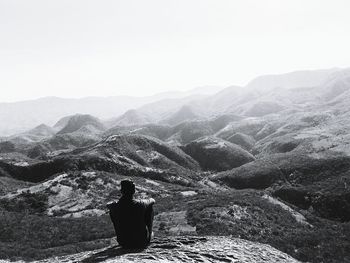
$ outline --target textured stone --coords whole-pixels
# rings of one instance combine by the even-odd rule
[[[83,262],[87,263],[100,262],[110,263],[113,262],[238,262],[242,263],[267,262],[273,263],[282,262],[296,263],[299,262],[290,256],[268,245],[257,243],[235,238],[225,237],[209,237],[177,236],[179,237],[155,238],[151,245],[146,249],[135,250],[123,249],[118,246],[112,246],[94,251],[84,252],[77,254],[40,261],[41,263],[56,262]]]

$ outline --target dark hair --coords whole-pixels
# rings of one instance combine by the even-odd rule
[[[128,196],[133,196],[133,195],[135,192],[135,184],[130,180],[125,180],[121,181],[121,191],[123,195]]]

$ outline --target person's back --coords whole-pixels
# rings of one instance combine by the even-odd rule
[[[131,248],[133,247],[138,248],[147,246],[150,241],[152,233],[153,215],[153,205],[154,201],[153,199],[147,200],[136,200],[133,198],[134,186],[131,181],[122,181],[122,196],[119,201],[108,204],[108,206],[117,237],[117,241],[121,246]],[[131,192],[129,191],[129,187],[131,187]]]

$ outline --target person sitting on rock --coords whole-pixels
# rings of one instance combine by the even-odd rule
[[[123,180],[121,183],[121,193],[122,195],[118,202],[111,202],[107,204],[110,216],[113,223],[119,245],[126,248],[143,248],[148,246],[152,237],[153,213],[153,205],[156,201],[152,198],[143,200],[138,200],[134,199],[135,187],[134,183],[129,180]]]

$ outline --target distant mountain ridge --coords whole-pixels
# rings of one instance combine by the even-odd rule
[[[292,88],[298,88],[313,87],[321,85],[328,80],[331,75],[342,70],[338,68],[330,68],[332,69],[312,70],[306,70],[296,71],[284,74],[263,75],[256,78],[249,82],[246,87],[250,89],[255,89],[259,88],[260,90],[265,91],[269,89],[273,89],[277,87],[289,89]]]
[[[116,118],[128,110],[138,108],[143,105],[164,99],[175,98],[180,99],[188,96],[197,95],[206,96],[214,93],[222,88],[214,86],[205,86],[203,92],[198,88],[184,92],[180,91],[166,92],[150,96],[142,97],[123,96],[105,97],[87,97],[76,99],[70,98],[48,97],[40,98],[35,100],[31,100],[8,103],[0,103],[0,136],[7,136],[23,132],[43,123],[50,126],[55,123],[59,119],[72,114],[89,114],[104,119]]]
[[[331,100],[345,100],[339,96],[346,93],[349,89],[350,69],[325,69],[327,70],[300,71],[277,75],[260,76],[253,80],[244,87],[231,86],[220,90],[216,87],[204,87],[202,94],[199,88],[189,92],[170,92],[142,98],[125,96],[100,98],[95,97],[79,99],[65,99],[52,97],[14,103],[0,103],[0,135],[5,136],[23,132],[43,123],[50,126],[54,124],[58,119],[62,118],[53,128],[60,129],[64,126],[65,116],[76,114],[88,114],[99,118],[107,128],[117,126],[142,125],[152,123],[158,124],[165,123],[176,125],[186,120],[205,119],[226,114],[234,114],[249,117],[262,116],[288,110],[299,110],[312,105],[316,106]]]

